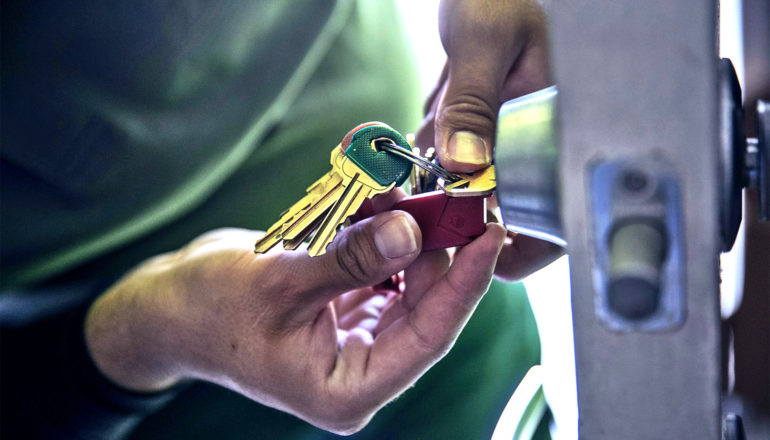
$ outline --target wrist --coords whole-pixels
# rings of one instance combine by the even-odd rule
[[[87,350],[95,365],[102,374],[117,385],[130,391],[141,392],[161,391],[173,386],[187,377],[186,370],[177,353],[179,347],[174,342],[174,320],[172,316],[173,308],[166,297],[170,294],[169,277],[164,270],[146,270],[146,265],[153,265],[152,261],[116,284],[98,298],[88,310],[84,324],[84,336]]]

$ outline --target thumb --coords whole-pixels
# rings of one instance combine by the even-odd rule
[[[484,167],[491,163],[502,78],[498,75],[489,75],[490,70],[498,66],[481,66],[476,63],[466,62],[461,59],[455,59],[450,62],[448,79],[436,109],[434,142],[437,148],[441,164],[450,171],[459,172],[471,172]]]
[[[447,78],[435,112],[434,141],[441,164],[452,172],[471,172],[489,165],[492,159],[492,152],[500,95],[506,71],[510,66],[509,58],[513,57],[513,50],[509,47],[511,39],[501,37],[496,17],[508,15],[508,7],[499,2],[494,9],[494,14],[478,11],[468,2],[450,0],[441,2],[439,14],[439,29],[442,43],[447,54]]]
[[[343,230],[328,247],[326,254],[312,259],[303,253],[296,256],[298,264],[293,269],[296,276],[302,279],[307,288],[297,293],[305,297],[298,300],[302,303],[323,306],[342,293],[353,289],[375,285],[404,269],[416,259],[421,249],[421,233],[414,219],[407,213],[400,211],[387,211],[359,222]]]
[[[448,64],[447,80],[435,114],[435,142],[442,165],[451,171],[460,172],[471,172],[491,164],[497,115],[500,107],[501,91],[508,75],[529,38],[539,5],[524,1],[514,2],[499,0],[489,0],[481,3],[458,0],[445,0],[440,3],[439,28],[441,40],[447,54]]]

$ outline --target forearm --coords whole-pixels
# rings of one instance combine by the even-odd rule
[[[168,294],[172,282],[166,262],[170,257],[162,256],[151,260],[109,289],[94,302],[86,316],[84,330],[87,349],[94,363],[105,376],[121,387],[138,392],[151,392],[162,391],[180,382],[186,375],[183,360],[180,356],[179,341],[174,341],[175,331],[171,329],[175,325],[176,316],[172,296]]]
[[[120,438],[147,415],[162,406],[174,396],[176,392],[150,393],[135,393],[117,386],[104,376],[92,362],[85,345],[83,324],[88,302],[38,321],[21,326],[2,328],[2,388],[2,417],[0,438],[80,438],[85,439]]]

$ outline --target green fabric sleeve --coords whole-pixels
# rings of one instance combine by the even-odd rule
[[[3,26],[2,169],[3,209],[0,230],[4,287],[32,285],[129,244],[185,215],[212,195],[247,159],[288,110],[328,52],[352,13],[352,2],[303,0],[291,2],[230,2],[208,6],[186,1],[157,2],[147,1],[108,6],[100,2],[85,1],[74,5],[51,4],[11,5],[2,17],[12,25]]]

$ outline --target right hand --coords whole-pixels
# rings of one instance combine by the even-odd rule
[[[491,163],[499,109],[503,102],[551,85],[548,61],[546,16],[539,2],[535,0],[441,0],[439,23],[441,40],[447,54],[447,63],[436,87],[426,103],[426,115],[416,137],[416,146],[435,145],[442,165],[451,172],[471,172],[487,166]],[[524,235],[508,232],[509,239],[501,252],[495,275],[504,281],[516,281],[543,267],[563,254],[565,249],[551,243]]]
[[[417,145],[435,145],[441,164],[452,172],[471,172],[489,165],[492,159],[497,117],[501,103],[551,85],[548,62],[546,16],[537,0],[441,0],[439,14],[439,28],[441,40],[447,55],[447,61],[438,83],[426,104],[426,116],[416,138]]]
[[[451,264],[446,252],[420,253],[421,234],[414,220],[405,212],[391,211],[366,219],[342,231],[323,256],[311,258],[303,251],[289,252],[278,249],[263,255],[253,255],[252,246],[261,233],[235,229],[214,231],[199,238],[177,252],[153,258],[119,282],[94,303],[86,320],[86,339],[92,358],[105,375],[121,386],[138,391],[160,390],[185,379],[202,379],[227,387],[263,404],[287,411],[320,427],[338,433],[352,433],[364,426],[377,410],[413,384],[415,380],[447,352],[488,286],[505,232],[498,224],[488,225],[486,233],[457,252]],[[404,292],[384,292],[369,287],[406,268]],[[376,198],[375,210],[383,211],[393,204],[403,193]]]

